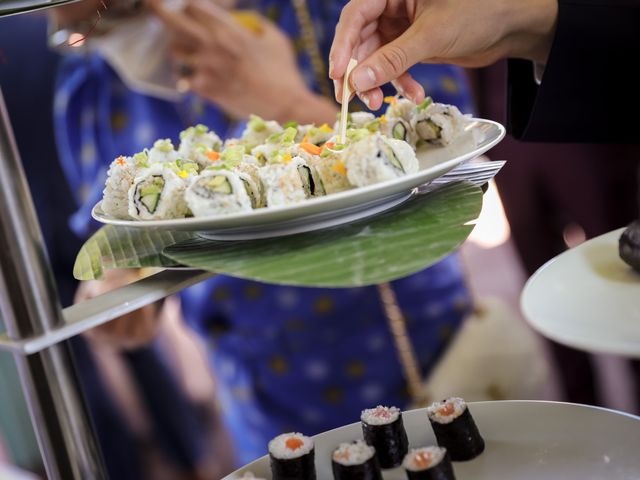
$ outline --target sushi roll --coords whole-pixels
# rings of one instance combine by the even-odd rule
[[[298,128],[298,135],[296,138],[297,143],[308,143],[319,146],[328,141],[334,134],[334,129],[326,123],[318,127],[314,125],[305,125]]]
[[[250,148],[263,144],[271,136],[283,131],[283,127],[276,121],[265,121],[260,117],[255,115],[251,115],[246,127],[241,136],[241,141]]]
[[[390,139],[379,134],[371,134],[350,145],[344,155],[344,161],[347,171],[348,180],[352,185],[361,187],[396,178],[409,174],[417,172],[419,167],[415,153],[409,144],[400,140]]]
[[[410,122],[412,112],[415,107],[415,103],[405,98],[398,96],[384,97],[384,102],[388,104],[385,114],[385,118],[389,121],[396,119],[403,119]]]
[[[434,446],[430,446],[411,450],[404,458],[402,465],[405,470],[409,480],[455,480],[454,470],[446,449]]]
[[[256,158],[248,154],[244,154],[241,163],[234,167],[233,171],[244,174],[239,177],[246,183],[247,191],[252,191],[251,198],[253,208],[262,208],[264,205],[264,193],[262,189],[262,184],[260,180],[258,170],[259,172],[260,165]],[[245,175],[249,177],[250,181],[246,179]]]
[[[273,480],[316,480],[314,443],[312,439],[300,433],[285,433],[276,437],[269,442],[268,447],[272,477]]]
[[[415,107],[411,117],[410,125],[416,136],[419,142],[445,146],[449,144],[462,134],[465,126],[468,122],[467,117],[462,114],[455,106],[432,102],[431,98],[428,97],[425,101]]]
[[[347,169],[341,157],[333,154],[328,154],[323,156],[313,158],[308,160],[308,164],[313,167],[316,173],[318,181],[323,187],[326,194],[338,193],[353,188],[347,177]]]
[[[274,163],[261,167],[258,172],[264,193],[267,206],[274,206],[298,203],[308,198],[324,195],[324,189],[321,183],[317,179],[317,172],[300,157],[292,157],[287,153],[280,163]]]
[[[209,130],[207,126],[200,124],[186,129],[180,133],[180,145],[178,149],[178,153],[181,158],[190,160],[198,164],[200,169],[204,169],[217,159],[216,153],[220,152],[222,147],[222,141],[215,132]]]
[[[124,219],[129,219],[129,196],[128,192],[136,177],[143,169],[148,167],[148,158],[146,153],[142,152],[131,157],[119,156],[112,163],[107,173],[107,178],[103,192],[103,199],[101,207],[104,213],[115,218]]]
[[[354,129],[366,128],[366,124],[367,125],[376,120],[376,116],[369,112],[352,112],[348,114],[347,123],[347,128]],[[333,128],[334,132],[338,132],[340,127],[340,113],[338,113],[336,121]]]
[[[619,254],[620,258],[635,270],[640,273],[640,220],[636,220],[630,224],[623,232],[619,240]],[[104,208],[104,202],[103,204],[103,210]]]
[[[195,217],[230,214],[245,211],[251,211],[256,201],[251,198],[255,193],[251,185],[253,182],[247,174],[225,170],[218,170],[212,169],[204,172],[192,182],[186,191],[185,196],[186,203]]]
[[[335,480],[382,480],[382,476],[379,463],[375,454],[375,448],[368,445],[362,440],[357,440],[350,443],[342,443],[333,451],[332,458],[332,467],[333,475]]]
[[[180,156],[174,147],[170,139],[158,139],[154,144],[152,148],[148,151],[148,158],[149,164],[162,163],[169,163],[174,162],[180,158]]]
[[[408,438],[403,423],[401,411],[396,407],[377,406],[375,408],[363,410],[361,414],[361,420],[364,440],[369,445],[374,446],[380,466],[385,469],[396,467],[401,464],[408,450]]]
[[[417,144],[418,138],[409,121],[402,118],[388,118],[382,131],[388,137],[398,140],[402,140],[406,142],[414,148]]]
[[[441,402],[435,402],[426,410],[439,446],[446,448],[453,461],[464,461],[473,459],[484,451],[485,443],[464,400],[457,397],[451,397]]]
[[[132,218],[140,220],[155,220],[185,217],[188,211],[184,196],[187,185],[187,181],[191,175],[187,170],[180,170],[176,173],[174,169],[162,164],[155,164],[141,171],[135,179],[128,192],[129,199],[128,212]]]

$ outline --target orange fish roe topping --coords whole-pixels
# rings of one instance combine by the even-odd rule
[[[331,149],[335,146],[335,143],[333,142],[326,142],[323,146],[324,149],[325,147]]]
[[[441,415],[446,416],[452,415],[455,411],[455,408],[453,404],[448,404],[443,406],[438,409],[438,413]]]
[[[117,157],[116,162],[116,164],[120,166],[124,166],[126,165],[126,161],[125,157],[121,155],[122,156]]]
[[[291,437],[286,440],[285,443],[286,448],[290,449],[291,450],[295,450],[302,447],[305,443],[300,439],[295,437]]]
[[[216,161],[220,159],[220,155],[219,152],[214,151],[210,151],[206,153],[207,156],[210,161]]]
[[[299,145],[300,148],[313,155],[320,155],[322,151],[322,148],[313,144],[306,142],[304,142]]]
[[[426,468],[430,466],[432,461],[430,453],[426,452],[419,452],[415,454],[413,461],[416,467],[421,468]]]
[[[345,450],[341,451],[336,451],[333,456],[336,461],[341,460],[348,461],[350,456],[348,450]]]
[[[343,161],[339,160],[332,168],[332,170],[342,175],[347,175],[347,171]]]

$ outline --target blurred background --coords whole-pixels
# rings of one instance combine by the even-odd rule
[[[528,144],[508,138],[487,154],[489,159],[508,161],[485,195],[481,218],[457,259],[475,308],[465,310],[466,322],[457,327],[459,344],[470,335],[474,318],[493,317],[514,327],[504,359],[514,363],[513,372],[497,375],[489,373],[471,388],[455,365],[455,352],[470,345],[457,345],[455,334],[448,350],[439,352],[425,374],[433,395],[454,388],[468,400],[527,398],[561,400],[602,406],[640,414],[640,371],[637,363],[624,358],[579,352],[539,337],[523,322],[518,301],[525,280],[541,265],[563,251],[638,218],[638,147],[615,145]],[[124,346],[106,332],[96,332],[73,339],[73,348],[88,403],[112,479],[216,479],[250,458],[253,451],[238,441],[236,418],[251,410],[237,410],[233,402],[242,402],[243,395],[253,395],[222,377],[216,365],[217,344],[184,319],[183,299],[175,296],[156,308],[152,340]],[[34,198],[63,305],[72,304],[78,287],[71,274],[75,254],[92,227],[78,224],[89,216],[82,203],[91,196],[92,185],[70,181],[69,142],[63,132],[97,131],[103,119],[71,114],[73,102],[63,116],[56,108],[61,102],[104,94],[106,78],[122,77],[130,64],[103,61],[118,54],[118,38],[136,43],[136,33],[117,33],[121,23],[134,18],[139,36],[147,14],[140,2],[108,2],[112,12],[89,0],[54,18],[45,12],[0,19],[0,82]],[[316,54],[322,57],[331,38],[331,22],[336,19],[342,2],[306,2],[306,14],[298,2],[217,2],[220,9],[251,9],[261,16],[235,16],[249,35],[260,35],[262,18],[271,18],[284,34],[272,41],[275,54],[265,46],[265,55],[285,56],[278,41],[287,43],[313,96],[309,97],[320,119],[334,114],[334,107],[317,79],[317,59],[303,34],[306,21],[311,21],[319,43]],[[44,478],[44,471],[11,354],[0,352],[0,479]],[[463,110],[505,124],[506,64],[500,63],[486,69],[425,75],[426,89],[437,101],[458,102]],[[196,113],[213,106],[229,137],[251,112],[238,104],[226,103],[219,96],[239,95],[225,86],[239,73],[217,80],[191,98],[188,107],[180,104],[172,114],[188,125]],[[152,113],[166,107],[140,102],[140,90],[119,99],[127,104],[108,118],[111,128],[134,131],[146,143],[169,130],[176,137],[179,123],[167,120],[164,128],[147,131],[133,120],[153,106]],[[153,102],[170,102],[175,78],[167,66],[176,60],[168,55],[160,64],[132,73],[130,80],[118,86],[158,87]],[[92,154],[79,148],[77,169],[104,175],[99,168],[91,168]],[[234,324],[212,321],[209,335],[224,335]],[[473,348],[492,348],[499,340],[486,333]],[[253,95],[271,98],[265,82],[254,87]],[[267,321],[272,313],[266,307],[251,314]],[[92,36],[97,46],[92,50],[85,48]],[[87,80],[84,90],[69,85]],[[114,157],[95,160],[108,164]],[[107,149],[97,147],[96,158]],[[267,118],[274,112],[256,112]],[[213,298],[222,304],[224,296]]]

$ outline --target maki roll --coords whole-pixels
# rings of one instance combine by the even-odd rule
[[[352,185],[361,187],[400,177],[404,175],[417,172],[419,168],[417,159],[414,151],[410,145],[403,141],[394,139],[390,139],[379,134],[371,134],[351,144],[345,153],[344,158],[348,179]]]
[[[376,408],[368,409],[362,411],[361,416],[363,435],[365,442],[375,448],[377,458],[381,467],[386,469],[395,467],[401,464],[404,457],[408,450],[408,438],[403,424],[401,411],[396,407],[377,406]]]
[[[175,150],[173,145],[170,139],[158,139],[154,144],[152,148],[148,151],[148,161],[150,165],[156,163],[172,163],[179,159],[180,155]]]
[[[337,155],[328,154],[308,160],[308,164],[315,169],[319,181],[324,188],[326,194],[330,194],[339,192],[353,188],[347,177],[347,170],[343,160]]]
[[[292,157],[287,153],[283,158],[281,163],[274,163],[261,167],[258,172],[259,177],[262,184],[267,206],[284,205],[301,202],[308,198],[323,195],[324,190],[313,167],[309,165],[300,157]]]
[[[413,147],[415,147],[417,140],[416,135],[409,122],[402,118],[396,118],[392,119],[388,119],[384,126],[383,133],[390,138],[404,141]]]
[[[250,148],[263,144],[269,137],[282,131],[283,129],[277,121],[264,121],[261,117],[254,115],[250,115],[250,118],[245,129],[242,134],[241,140],[243,144]]]
[[[469,122],[467,119],[455,106],[438,103],[434,103],[428,96],[421,104],[417,105],[413,111],[411,118],[410,128],[414,131],[418,141],[436,145],[448,145],[457,137],[463,133],[465,125]]]
[[[139,172],[148,166],[146,153],[140,153],[132,157],[128,157],[120,156],[113,161],[107,173],[107,178],[103,192],[103,199],[101,207],[106,214],[116,218],[125,219],[129,219],[129,190]]]
[[[619,254],[622,260],[624,261],[636,271],[640,272],[640,220],[636,220],[629,225],[623,232],[619,240]]]
[[[368,445],[360,439],[350,443],[342,443],[334,451],[332,455],[332,467],[333,475],[335,480],[382,480],[382,476],[380,468],[375,452],[375,448]]]
[[[347,123],[347,127],[355,129],[365,128],[367,125],[376,120],[376,116],[369,112],[352,112],[348,114]],[[336,122],[334,125],[333,129],[336,133],[339,131],[340,117],[340,113],[338,113]]]
[[[209,130],[207,126],[200,124],[186,129],[180,133],[180,145],[178,149],[178,154],[183,158],[188,159],[198,164],[201,170],[207,167],[213,162],[217,160],[218,155],[215,155],[222,149],[222,141],[215,132]]]
[[[285,433],[276,437],[269,442],[268,447],[272,477],[273,480],[315,480],[316,478],[314,455],[314,445],[312,439],[299,433]]]
[[[426,411],[437,439],[438,445],[447,449],[452,461],[464,461],[473,459],[484,451],[485,443],[463,398],[451,397],[441,402],[434,402]]]
[[[402,465],[406,472],[409,480],[455,480],[455,477],[451,461],[445,448],[432,446],[416,449],[412,449],[404,458]]]
[[[128,192],[129,197],[128,212],[132,218],[142,220],[155,220],[185,217],[188,211],[184,198],[184,194],[190,174],[183,170],[177,171],[162,164],[156,164],[142,171],[135,179]]]
[[[298,132],[295,141],[298,143],[309,143],[318,146],[323,144],[329,140],[333,136],[334,132],[332,127],[325,123],[318,127],[312,124],[298,126],[297,130]]]
[[[199,217],[250,211],[258,201],[252,198],[255,194],[255,187],[252,186],[253,182],[249,176],[243,173],[224,170],[207,170],[197,177],[186,191],[185,196],[186,203],[195,217]]]

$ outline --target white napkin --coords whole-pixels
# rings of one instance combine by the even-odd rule
[[[177,101],[181,98],[182,94],[176,90],[176,80],[168,54],[168,48],[169,36],[165,27],[162,22],[150,14],[145,13],[121,21],[109,32],[100,36],[88,36],[86,48],[90,50],[99,52],[117,73],[127,87],[137,92],[170,101]]]

